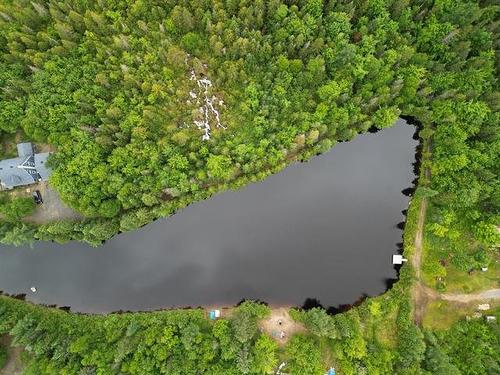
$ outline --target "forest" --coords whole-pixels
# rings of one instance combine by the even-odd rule
[[[322,375],[328,367],[334,365],[338,374],[387,374],[458,375],[462,374],[491,375],[499,373],[500,326],[480,319],[459,321],[445,331],[421,330],[408,319],[410,307],[409,303],[399,302],[396,295],[378,297],[349,312],[333,316],[318,308],[306,311],[295,311],[295,317],[306,324],[309,333],[294,335],[285,346],[280,346],[271,338],[259,330],[257,320],[269,314],[269,308],[261,304],[246,302],[236,308],[230,316],[213,322],[208,320],[203,310],[179,310],[159,312],[100,315],[71,314],[60,310],[37,306],[0,296],[0,334],[7,333],[14,337],[13,344],[27,348],[25,375],[79,374],[83,375],[126,374],[150,375],[157,374],[272,374],[282,360],[287,362],[286,372],[291,374]],[[394,338],[389,330],[398,330]],[[388,318],[387,313],[392,315],[396,310],[396,316]],[[500,309],[495,314],[500,318]]]
[[[460,1],[417,2],[405,1],[278,1],[186,1],[142,1],[80,0],[43,2],[2,0],[0,7],[0,130],[4,136],[19,132],[32,141],[53,146],[51,183],[64,201],[87,218],[79,222],[55,221],[34,227],[28,222],[4,222],[0,230],[5,243],[35,239],[65,241],[76,238],[97,245],[120,231],[133,230],[159,217],[167,216],[190,203],[229,188],[236,188],[263,178],[296,160],[305,160],[369,129],[391,126],[400,115],[408,115],[430,124],[424,135],[432,138],[432,186],[424,192],[434,196],[436,213],[432,229],[438,236],[456,237],[457,227],[465,226],[473,237],[488,247],[499,238],[494,226],[498,221],[498,94],[496,87],[497,6],[488,2]]]
[[[132,230],[223,190],[237,188],[262,179],[296,161],[303,161],[369,129],[390,127],[399,116],[409,116],[421,122],[422,166],[430,175],[420,175],[405,228],[405,256],[413,252],[407,239],[414,229],[418,200],[429,199],[422,273],[427,284],[442,291],[456,288],[458,277],[498,263],[500,189],[498,156],[500,152],[498,69],[499,5],[491,0],[88,0],[0,0],[0,128],[2,140],[16,135],[56,149],[50,161],[54,171],[50,183],[66,203],[86,217],[78,221],[58,221],[37,225],[22,219],[34,209],[28,202],[5,196],[0,201],[0,235],[2,244],[20,244],[37,240],[69,241],[74,238],[97,246],[120,231]],[[323,374],[327,365],[334,365],[340,374],[499,374],[500,331],[497,323],[461,319],[444,331],[427,329],[414,324],[409,290],[415,276],[411,265],[404,265],[398,282],[390,291],[344,313],[331,316],[320,309],[294,311],[294,317],[308,328],[307,334],[295,336],[282,348],[259,331],[256,321],[268,314],[268,307],[248,302],[235,309],[234,315],[211,324],[200,309],[100,316],[73,314],[0,296],[0,334],[8,334],[29,352],[27,374],[267,374],[284,358],[291,374]]]

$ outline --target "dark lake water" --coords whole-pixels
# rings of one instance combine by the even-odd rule
[[[302,305],[307,298],[317,298],[325,307],[352,303],[364,294],[375,295],[385,291],[386,279],[398,277],[390,259],[402,237],[402,231],[395,226],[405,219],[401,211],[407,208],[408,198],[400,192],[412,184],[416,142],[412,137],[416,129],[400,120],[398,125],[374,134],[360,135],[351,142],[338,144],[329,152],[304,163],[295,164],[259,183],[252,184],[240,190],[221,193],[208,200],[193,204],[170,218],[159,220],[136,231],[118,235],[101,247],[95,249],[77,242],[63,245],[41,242],[30,248],[0,247],[0,290],[10,294],[26,293],[29,301],[70,307],[73,311],[90,312],[107,312],[119,310],[149,310],[167,307],[211,305],[233,305],[243,299],[259,299],[274,305]],[[29,292],[32,285],[37,287],[37,293]]]

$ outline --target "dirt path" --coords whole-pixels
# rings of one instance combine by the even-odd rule
[[[425,223],[425,219],[427,207],[427,199],[423,197],[420,208],[417,225],[417,230],[414,242],[414,253],[411,259],[412,266],[414,267],[416,280],[413,286],[412,291],[414,321],[420,325],[423,319],[423,318],[427,304],[432,297],[421,283],[421,269],[423,246],[423,232]]]
[[[412,264],[415,269],[415,274],[418,281],[420,281],[421,277],[421,267],[423,247],[423,232],[425,223],[425,219],[427,207],[427,198],[423,198],[420,207],[417,226],[417,230],[414,243],[414,252],[413,256],[411,260]]]
[[[500,299],[500,289],[492,289],[484,291],[473,294],[439,294],[440,298],[449,301],[461,303],[467,303],[479,300],[491,300]]]
[[[420,325],[423,319],[426,307],[431,297],[426,291],[421,282],[421,268],[423,248],[423,237],[426,213],[428,204],[427,198],[423,197],[421,201],[418,217],[417,225],[417,229],[414,241],[414,251],[410,260],[415,272],[416,280],[412,288],[411,292],[413,303],[413,316],[416,324]],[[427,182],[430,178],[430,171],[427,167],[424,172],[424,177]],[[427,145],[423,151],[422,149],[422,154],[429,151],[429,145]]]
[[[7,350],[8,355],[6,364],[4,368],[0,370],[0,375],[20,375],[23,370],[23,365],[21,361],[21,354],[23,350],[21,347],[11,347],[11,343],[12,339],[8,335],[0,337],[0,342]]]
[[[269,335],[282,345],[286,343],[291,336],[296,333],[305,332],[306,328],[302,324],[295,321],[292,318],[289,314],[289,308],[283,307],[278,308],[273,308],[269,317],[263,320],[259,324],[260,329]]]

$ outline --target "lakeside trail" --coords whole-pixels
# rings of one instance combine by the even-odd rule
[[[422,322],[426,307],[430,296],[426,291],[421,281],[421,270],[423,247],[423,237],[425,221],[428,203],[428,199],[423,196],[421,203],[418,216],[417,225],[417,229],[414,241],[414,251],[410,260],[414,270],[416,279],[413,286],[412,285],[411,293],[413,304],[413,315],[415,323],[420,326]],[[423,176],[427,182],[430,180],[430,168],[425,168]],[[430,153],[430,145],[426,144],[424,149],[421,152],[422,158],[425,153]]]
[[[21,355],[23,351],[23,348],[19,346],[11,346],[12,337],[5,335],[0,337],[0,342],[7,350],[7,361],[3,369],[0,369],[0,375],[21,375],[24,368],[23,364],[21,360]]]
[[[427,304],[433,296],[429,292],[423,285],[421,281],[421,269],[423,246],[423,232],[427,207],[427,198],[423,198],[421,204],[418,217],[417,230],[414,242],[414,252],[411,258],[411,262],[415,272],[416,281],[414,283],[411,292],[413,303],[413,314],[415,323],[421,325]]]

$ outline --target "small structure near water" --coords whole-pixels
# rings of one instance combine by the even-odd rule
[[[398,254],[394,254],[392,257],[392,263],[395,265],[400,265],[407,261],[407,259],[403,258],[403,256]]]

